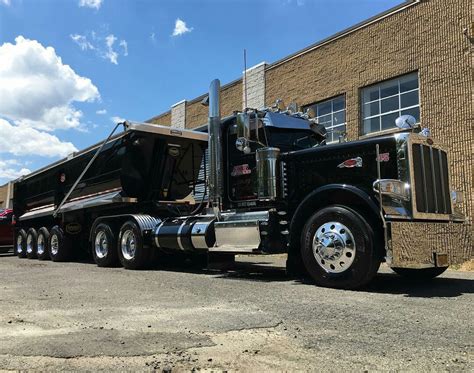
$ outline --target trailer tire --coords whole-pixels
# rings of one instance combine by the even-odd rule
[[[123,268],[136,270],[145,268],[150,265],[151,252],[151,248],[144,245],[142,233],[136,222],[130,220],[123,224],[120,230],[118,240],[118,255]]]
[[[50,259],[49,250],[49,243],[48,245],[50,235],[48,229],[45,227],[43,227],[38,230],[37,241],[37,255],[39,260],[48,260]]]
[[[16,255],[20,258],[26,258],[26,232],[24,229],[20,229],[17,233],[15,240],[15,251]]]
[[[109,224],[103,223],[99,223],[94,229],[92,237],[92,252],[93,258],[98,267],[110,267],[117,266],[119,263],[117,247],[117,240],[112,228]]]
[[[48,244],[48,249],[51,260],[55,262],[63,262],[69,260],[72,256],[72,245],[68,237],[64,233],[62,229],[58,226],[55,226],[51,229]]]
[[[411,268],[391,268],[394,272],[403,277],[411,280],[418,281],[427,281],[432,279],[440,275],[446,271],[449,267],[434,267],[432,268],[413,269]]]
[[[325,287],[348,289],[360,288],[369,282],[376,274],[381,262],[380,256],[377,251],[378,246],[375,240],[375,234],[365,219],[355,211],[343,206],[334,205],[322,209],[313,214],[303,228],[301,244],[301,251],[303,262],[309,274],[317,285]]]
[[[26,254],[28,259],[36,259],[37,257],[37,233],[36,229],[32,228],[30,228],[27,233],[26,244]]]

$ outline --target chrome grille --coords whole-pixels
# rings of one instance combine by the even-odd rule
[[[449,183],[447,154],[444,151],[425,144],[412,144],[415,189],[416,205],[417,212],[423,213],[446,214],[451,214],[451,205]]]

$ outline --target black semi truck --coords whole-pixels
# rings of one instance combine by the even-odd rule
[[[325,145],[325,130],[309,114],[274,108],[260,110],[248,109],[221,119],[219,99],[220,83],[217,79],[211,83],[209,95],[209,119],[207,131],[194,131],[141,123],[124,122],[124,131],[108,138],[103,142],[17,180],[14,186],[15,250],[19,257],[68,261],[80,250],[88,250],[99,267],[121,265],[128,269],[145,268],[163,253],[191,256],[288,253],[287,268],[289,273],[309,275],[317,285],[340,288],[358,288],[371,281],[383,261],[400,274],[420,278],[431,278],[443,273],[457,255],[447,255],[447,245],[462,248],[466,243],[462,233],[464,216],[457,209],[461,194],[451,190],[447,149],[431,137],[418,133],[409,117],[399,118],[401,125],[409,128],[394,134],[331,145]]]

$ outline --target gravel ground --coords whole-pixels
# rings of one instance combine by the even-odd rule
[[[119,268],[99,268],[90,263],[54,263],[0,256],[0,369],[11,370],[27,369],[48,370],[106,370],[110,369],[184,371],[260,371],[265,370],[340,371],[344,370],[357,371],[399,370],[408,371],[473,371],[473,311],[474,273],[449,271],[439,278],[424,284],[412,284],[383,268],[373,283],[364,291],[346,291],[320,288],[287,278],[284,272],[284,257],[268,257],[238,258],[235,266],[226,271],[194,271],[188,268],[161,268],[145,271],[129,271]]]

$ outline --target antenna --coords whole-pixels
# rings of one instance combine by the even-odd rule
[[[247,109],[247,83],[248,85],[247,78],[247,64],[246,53],[246,49],[243,50],[244,68],[244,83],[245,81],[244,88],[244,109]]]

